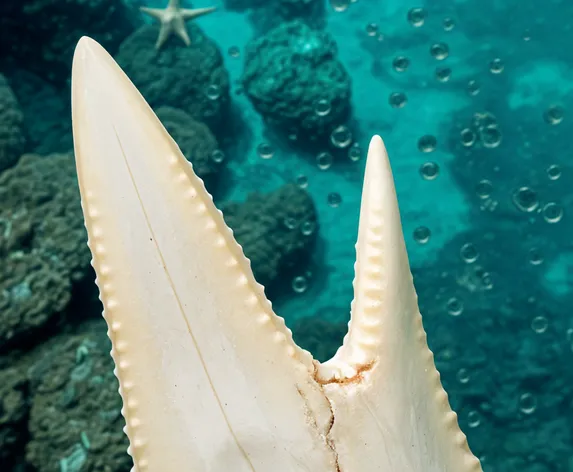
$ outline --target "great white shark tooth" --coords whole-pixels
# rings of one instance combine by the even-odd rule
[[[295,344],[282,318],[274,314],[261,286],[255,282],[249,263],[200,180],[142,96],[105,50],[86,36],[79,41],[74,58],[72,77],[72,105],[74,144],[82,204],[95,269],[123,401],[123,412],[136,471],[171,472],[291,472],[481,472],[479,460],[471,453],[450,406],[427,345],[405,247],[394,185],[387,154],[380,136],[373,137],[368,153],[357,247],[355,295],[349,332],[335,357],[322,365]]]

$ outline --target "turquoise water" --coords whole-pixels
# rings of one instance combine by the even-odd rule
[[[321,360],[331,356],[343,337],[349,317],[359,208],[366,150],[372,134],[382,135],[393,167],[407,247],[429,343],[462,428],[485,471],[573,472],[573,355],[571,210],[572,184],[570,113],[573,91],[573,2],[470,0],[410,3],[393,0],[268,0],[221,0],[194,2],[193,8],[216,6],[218,10],[188,23],[190,47],[174,34],[156,51],[157,25],[131,4],[110,0],[3,0],[0,6],[0,418],[0,471],[129,471],[119,398],[84,232],[73,161],[69,95],[70,63],[79,36],[93,36],[111,53],[147,99],[210,190],[251,261],[256,278],[265,285],[276,312],[285,318],[297,341]],[[164,8],[166,1],[146,2],[146,6]]]

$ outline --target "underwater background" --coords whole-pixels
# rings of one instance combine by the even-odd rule
[[[408,251],[429,342],[444,384],[470,445],[487,472],[573,472],[573,220],[572,117],[568,115],[573,103],[573,2],[569,0],[438,0],[413,2],[396,0],[209,0],[181,3],[186,8],[218,7],[216,11],[188,23],[190,47],[174,34],[157,50],[158,25],[138,7],[165,8],[167,1],[73,0],[0,0],[0,472],[129,471],[131,467],[108,340],[86,242],[72,151],[70,103],[70,67],[74,47],[82,34],[95,38],[113,55],[148,101],[214,196],[278,313],[285,318],[298,343],[323,361],[333,354],[345,334],[351,299],[358,217],[366,147],[373,133],[383,136],[392,162]]]

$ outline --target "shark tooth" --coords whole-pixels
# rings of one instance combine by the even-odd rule
[[[392,175],[384,143],[375,135],[368,153],[360,220],[352,321],[342,347],[330,361],[320,364],[295,344],[290,331],[273,311],[261,285],[255,281],[249,263],[204,186],[140,93],[111,57],[98,43],[84,36],[76,47],[72,75],[72,112],[75,155],[85,222],[116,368],[131,454],[137,471],[179,472],[183,470],[220,472],[237,471],[279,472],[296,471],[343,472],[481,472],[479,460],[472,454],[452,412],[427,345],[405,247]]]

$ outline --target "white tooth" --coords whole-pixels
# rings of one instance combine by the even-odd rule
[[[241,250],[203,186],[143,98],[111,58],[95,41],[82,37],[77,47],[73,67],[73,125],[76,157],[83,207],[94,260],[107,323],[117,328],[110,331],[119,378],[122,391],[131,450],[137,468],[153,471],[298,471],[302,463],[308,470],[333,471],[335,456],[324,437],[332,419],[328,403],[312,375],[314,367],[310,355],[296,347],[282,320],[272,313],[261,287],[256,283]],[[263,325],[258,321],[264,315],[269,317]],[[229,260],[238,261],[229,268]]]
[[[407,256],[391,169],[385,147],[380,137],[376,136],[371,141],[368,154],[360,217],[356,267],[355,294],[349,332],[334,358],[318,368],[318,379],[325,384],[325,392],[331,403],[335,420],[330,435],[342,471],[363,471],[367,470],[425,472],[481,472],[480,463],[471,452],[451,410],[427,345]],[[348,368],[354,369],[357,374],[342,381],[332,378],[333,368],[341,374]]]
[[[284,321],[273,313],[261,287],[255,282],[248,263],[201,182],[143,98],[110,56],[94,41],[83,37],[77,45],[72,74],[72,105],[75,152],[85,220],[113,350],[135,470],[158,472],[211,472],[246,471],[269,472],[480,472],[479,461],[472,455],[450,409],[426,343],[405,248],[390,166],[382,140],[374,136],[369,150],[357,248],[355,293],[350,333],[334,359],[322,365],[295,345]]]

